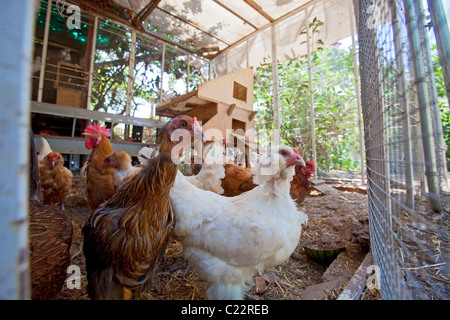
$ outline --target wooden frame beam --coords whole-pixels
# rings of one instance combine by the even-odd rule
[[[254,28],[256,30],[259,28],[252,23],[243,17],[238,13],[231,9],[227,6],[218,0],[212,0],[216,3],[234,15],[243,21],[247,24]]]
[[[136,21],[136,26],[140,26],[149,16],[157,7],[161,1],[162,0],[153,0],[143,9],[136,15],[137,20]]]
[[[274,19],[268,14],[264,11],[262,10],[261,6],[260,6],[252,0],[244,0],[245,4],[246,3],[256,11],[270,22],[272,23],[275,22],[275,19]]]

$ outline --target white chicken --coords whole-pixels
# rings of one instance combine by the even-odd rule
[[[212,143],[206,147],[203,153],[204,154],[202,166],[198,174],[191,176],[186,176],[186,179],[191,183],[199,188],[204,190],[208,190],[218,194],[223,194],[224,190],[221,185],[222,184],[222,180],[225,176],[224,159],[224,149],[225,140],[219,140]]]
[[[235,197],[224,197],[209,191],[202,190],[192,185],[181,173],[177,173],[175,183],[169,194],[176,221],[174,231],[183,246],[185,257],[208,284],[206,295],[208,299],[243,299],[245,291],[249,289],[256,273],[278,265],[287,260],[296,247],[300,237],[302,224],[308,220],[306,214],[298,209],[290,194],[290,183],[294,174],[294,165],[305,166],[305,162],[299,154],[289,147],[281,146],[262,156],[255,168],[254,180],[258,187]]]

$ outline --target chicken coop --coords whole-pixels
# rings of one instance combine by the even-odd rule
[[[213,141],[213,139],[225,139],[233,150],[238,163],[250,166],[250,150],[257,152],[255,128],[254,118],[256,113],[253,108],[253,94],[251,90],[253,87],[253,72],[252,68],[246,68],[200,84],[196,90],[164,102],[156,106],[156,115],[172,117],[184,114],[197,118],[201,124],[206,137],[207,141]]]
[[[112,129],[111,143],[114,150],[123,150],[135,156],[142,146],[154,146],[156,133],[166,120],[182,114],[198,117],[209,141],[221,137],[226,138],[227,148],[234,148],[241,164],[251,166],[254,156],[270,145],[287,144],[299,149],[305,159],[315,162],[315,180],[348,181],[367,194],[371,266],[364,265],[363,278],[357,285],[359,295],[364,288],[375,286],[381,299],[448,299],[450,273],[448,168],[450,121],[450,59],[449,2],[440,0],[273,0],[95,0],[19,0],[0,11],[4,44],[0,47],[1,114],[0,173],[0,212],[4,214],[0,228],[0,299],[29,299],[30,293],[27,229],[29,174],[29,128],[33,130],[36,149],[40,148],[40,137],[45,136],[52,148],[65,155],[71,165],[87,154],[81,134],[90,121],[99,121]],[[345,289],[338,299],[348,299],[356,294]]]

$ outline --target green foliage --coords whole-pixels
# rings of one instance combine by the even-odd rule
[[[441,118],[443,129],[443,133],[447,148],[447,163],[450,163],[450,113],[446,91],[445,83],[443,73],[439,62],[439,58],[436,44],[432,48],[432,59],[435,77],[437,88],[439,105],[441,113]]]
[[[104,20],[99,29],[97,44],[101,43],[103,39],[110,39],[109,43],[99,45],[95,55],[94,77],[91,102],[92,110],[101,110],[124,115],[126,105],[128,81],[130,76],[134,77],[133,92],[131,106],[131,114],[134,114],[139,106],[146,105],[153,100],[156,104],[161,101],[159,96],[161,85],[165,94],[176,96],[196,89],[200,83],[206,81],[207,71],[207,65],[201,58],[194,56],[189,56],[189,89],[186,85],[188,73],[188,56],[176,48],[167,45],[164,64],[164,84],[161,80],[161,63],[163,47],[162,43],[138,34],[136,41],[135,68],[130,73],[129,66],[129,61],[131,46],[131,33],[128,29]]]
[[[312,76],[314,104],[315,130],[318,168],[327,172],[334,170],[356,171],[360,167],[359,154],[359,142],[358,119],[354,81],[352,50],[338,45],[325,48],[312,54]],[[310,108],[310,94],[307,57],[303,57],[279,64],[278,70],[279,76],[279,100],[281,115],[281,132],[282,142],[296,148],[301,149],[305,159],[312,159],[311,121]],[[269,139],[272,133],[273,125],[272,86],[272,65],[266,60],[256,71],[254,84],[255,96],[255,106],[258,111],[257,118],[258,130],[269,129]],[[264,144],[268,141],[259,141]]]

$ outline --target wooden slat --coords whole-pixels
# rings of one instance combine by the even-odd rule
[[[244,0],[245,4],[246,3],[270,22],[272,22],[271,23],[275,21],[271,16],[264,11],[262,10],[261,6],[260,6],[252,0]]]
[[[42,136],[42,137],[46,139],[50,146],[53,151],[58,152],[62,154],[84,154],[86,155],[91,153],[91,150],[86,149],[85,144],[85,138],[72,137],[52,136]],[[133,142],[111,141],[111,144],[114,151],[124,151],[132,156],[136,156],[141,148],[145,146],[155,146],[152,144],[145,144]],[[34,135],[34,139],[36,147],[36,150],[40,150],[42,144],[41,140],[41,135]]]
[[[132,117],[112,114],[103,112],[99,112],[85,109],[40,102],[32,101],[31,104],[31,112],[52,115],[74,118],[110,122],[127,124],[131,125],[155,128],[160,128],[165,124],[159,120]]]
[[[217,0],[212,0],[216,3],[221,6],[228,11],[243,21],[247,24],[254,28],[256,30],[259,28],[253,24],[248,20],[246,19],[238,13],[231,9],[227,6],[221,2]]]
[[[166,109],[177,104],[178,103],[182,102],[190,98],[191,97],[196,96],[198,92],[198,90],[194,90],[186,94],[175,97],[170,100],[166,101],[161,103],[156,106],[156,110],[161,110],[161,111]]]
[[[368,267],[373,264],[373,259],[371,251],[369,251],[365,258],[347,285],[338,298],[338,300],[357,300],[360,298],[364,288],[365,288],[367,279],[368,279],[369,275],[367,272]]]
[[[162,0],[155,0],[151,2],[138,14],[138,18],[137,25],[139,25],[140,26],[149,16],[156,8],[161,1]]]

